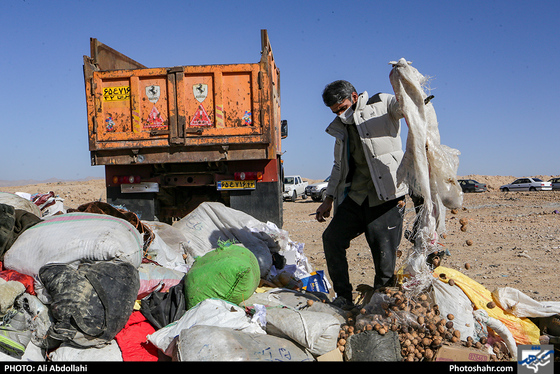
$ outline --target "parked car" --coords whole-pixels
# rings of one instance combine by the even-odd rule
[[[552,190],[560,190],[560,177],[556,178],[553,178],[548,181],[551,182],[552,188]]]
[[[298,175],[294,176],[288,176],[284,177],[284,185],[283,200],[291,200],[293,203],[299,196],[306,200],[307,196],[304,189],[308,186],[308,182],[302,180],[301,176]]]
[[[477,182],[476,180],[470,179],[459,179],[458,181],[461,187],[463,192],[483,192],[487,191],[487,185],[483,183]]]
[[[327,187],[330,176],[324,180],[324,181],[312,184],[307,186],[305,190],[306,195],[311,197],[313,201],[319,202],[324,200],[326,196],[326,187]]]
[[[509,184],[503,185],[500,188],[500,190],[505,192],[510,191],[543,191],[547,190],[548,191],[552,190],[551,182],[545,182],[538,178],[520,178]]]

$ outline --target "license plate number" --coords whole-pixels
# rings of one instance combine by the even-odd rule
[[[217,182],[217,190],[252,190],[256,188],[256,181],[254,180],[234,181],[236,180],[223,180]]]

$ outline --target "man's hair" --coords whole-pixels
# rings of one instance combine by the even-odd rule
[[[352,92],[357,92],[353,85],[349,82],[344,80],[338,80],[329,84],[324,88],[322,96],[324,102],[327,107],[331,107],[333,105],[341,102],[348,98],[351,98]]]

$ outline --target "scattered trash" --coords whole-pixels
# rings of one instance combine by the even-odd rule
[[[560,302],[539,302],[508,286],[491,292],[459,271],[425,261],[429,253],[441,258],[436,235],[421,236],[406,266],[399,270],[397,287],[374,291],[370,286],[360,284],[354,309],[347,311],[336,307],[329,298],[330,287],[323,271],[313,269],[305,257],[303,244],[292,241],[286,231],[218,203],[203,203],[193,212],[173,224],[143,221],[131,212],[99,201],[83,205],[76,209],[58,209],[56,195],[51,193],[26,196],[0,193],[0,242],[3,256],[0,267],[0,359],[7,361],[237,361],[460,361],[479,360],[512,361],[517,359],[516,345],[557,344],[560,334]],[[438,232],[440,226],[433,225],[442,215],[418,222]],[[432,201],[434,208],[440,205],[436,194]],[[457,197],[450,190],[446,202]]]

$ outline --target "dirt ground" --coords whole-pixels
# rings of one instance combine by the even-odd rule
[[[458,270],[492,291],[496,288],[507,286],[515,288],[540,301],[560,301],[560,285],[558,281],[560,270],[560,191],[500,193],[499,186],[514,180],[512,176],[477,176],[470,175],[463,178],[472,178],[488,185],[488,192],[464,194],[463,207],[456,214],[448,210],[446,214],[447,237],[440,240],[451,255],[444,258],[442,265]],[[315,270],[324,270],[328,277],[323,251],[321,235],[327,224],[315,221],[313,214],[320,203],[308,199],[284,203],[284,228],[289,234],[291,239],[304,244],[304,252]],[[91,180],[79,182],[60,182],[10,187],[0,187],[0,191],[10,192],[45,193],[52,191],[63,199],[66,207],[75,208],[84,203],[98,200],[105,201],[104,180]],[[374,273],[372,257],[364,238],[360,236],[351,243],[348,254],[351,271],[350,277],[354,287],[360,284],[372,284]],[[407,200],[405,212],[405,228],[411,226],[414,216],[411,200]],[[402,264],[413,245],[403,239],[400,249],[403,254],[397,266]],[[467,230],[461,231],[460,218],[468,219]],[[545,181],[553,176],[539,176]],[[471,265],[470,270],[465,268],[466,263]],[[472,245],[467,245],[467,240],[472,240]]]
[[[560,301],[560,285],[558,281],[560,270],[560,191],[516,192],[503,193],[498,190],[501,185],[512,182],[516,177],[505,177],[470,175],[459,178],[471,178],[488,185],[488,191],[483,193],[465,193],[462,208],[456,213],[446,211],[446,239],[439,239],[450,255],[443,258],[442,265],[459,271],[492,291],[496,288],[508,286],[520,290],[535,300],[544,301]],[[327,223],[319,223],[309,214],[314,212],[319,204],[309,199],[284,204],[284,229],[288,231],[292,240],[305,243],[304,252],[316,269],[327,269],[322,249],[321,235]],[[374,272],[371,253],[363,235],[353,241],[348,251],[351,281],[354,287],[361,283],[372,285]],[[414,217],[413,204],[408,198],[405,213],[405,228],[411,228]],[[397,264],[397,268],[402,265],[413,245],[403,238],[400,249],[403,254]],[[468,220],[467,231],[461,231],[460,218]],[[548,180],[553,176],[540,176],[542,180]],[[472,245],[467,245],[467,240],[472,240]],[[470,269],[464,267],[468,262]]]

